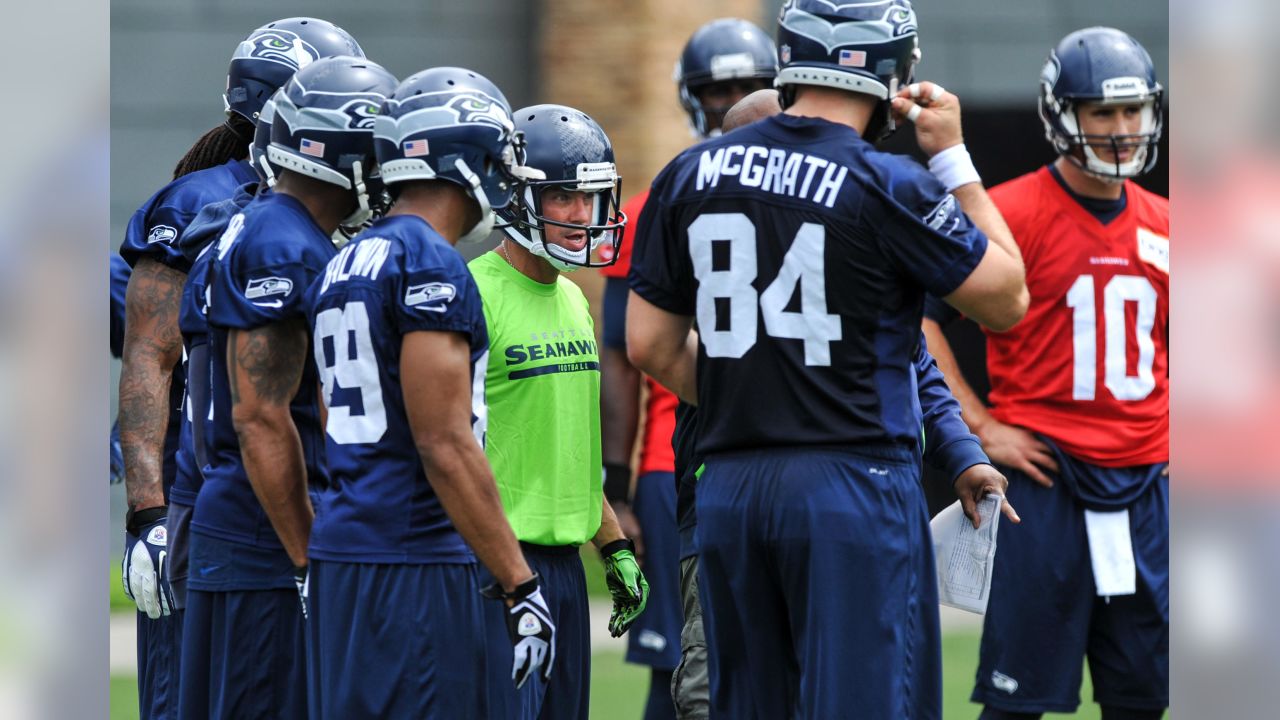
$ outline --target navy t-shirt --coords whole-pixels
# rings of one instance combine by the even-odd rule
[[[878,152],[848,127],[818,119],[776,115],[682,152],[656,179],[638,226],[629,283],[638,294],[665,311],[697,318],[700,336],[698,364],[700,421],[698,447],[704,453],[771,446],[877,444],[916,445],[920,430],[914,365],[925,291],[945,297],[957,288],[982,259],[988,241],[934,177],[911,159]]]
[[[368,563],[474,562],[474,557],[441,506],[424,469],[410,429],[401,387],[401,352],[404,335],[418,331],[461,333],[469,342],[472,367],[473,426],[477,443],[483,445],[484,385],[488,354],[488,336],[479,292],[462,256],[425,221],[415,215],[396,215],[379,220],[333,258],[312,289],[311,318],[314,351],[328,410],[325,438],[330,483],[319,494],[309,553],[315,559]]]
[[[306,290],[336,252],[330,237],[318,227],[302,204],[288,195],[273,193],[256,198],[231,219],[212,253],[208,275],[208,318],[212,416],[208,436],[210,457],[192,517],[192,532],[260,548],[282,551],[277,535],[257,499],[247,476],[232,418],[226,356],[230,329],[247,330],[306,316]],[[311,362],[307,362],[291,410],[301,441],[309,483],[313,488],[325,485],[326,472],[319,416],[316,370]],[[191,587],[197,587],[195,567]]]

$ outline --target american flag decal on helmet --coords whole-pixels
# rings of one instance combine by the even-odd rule
[[[405,157],[419,157],[429,155],[428,142],[426,139],[409,140],[403,143],[403,153]]]
[[[323,158],[325,153],[325,143],[303,138],[300,143],[300,152],[306,155]]]

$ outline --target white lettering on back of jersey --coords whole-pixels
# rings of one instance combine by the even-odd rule
[[[375,281],[390,252],[390,242],[382,238],[368,238],[358,243],[350,244],[343,248],[327,265],[321,291],[326,292],[332,283],[346,281],[353,277],[366,277]]]
[[[806,199],[829,208],[833,207],[849,173],[848,168],[818,157],[784,149],[759,146],[733,145],[704,151],[700,154],[695,189],[700,191],[706,188],[717,187],[723,177],[737,177],[740,185],[784,196]],[[801,180],[803,166],[807,167]]]

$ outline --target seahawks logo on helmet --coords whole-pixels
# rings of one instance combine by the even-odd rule
[[[913,9],[884,0],[888,7],[878,20],[852,20],[841,22],[833,22],[798,8],[792,8],[790,3],[784,5],[779,19],[780,25],[799,35],[822,45],[829,52],[844,46],[862,44],[875,44],[918,33],[916,16]]]
[[[233,59],[248,58],[258,59],[285,64],[297,70],[302,69],[320,57],[319,52],[297,34],[287,30],[271,29],[255,35],[242,42]]]
[[[913,10],[909,8],[895,5],[888,10],[883,20],[893,26],[893,36],[896,37],[913,34],[917,33],[917,23],[916,16]]]
[[[491,125],[501,130],[509,131],[513,129],[513,124],[507,111],[501,104],[490,99],[476,95],[459,95],[448,102],[446,106],[457,114],[459,122],[465,124],[484,124]]]
[[[356,129],[373,130],[379,109],[379,103],[366,97],[350,101],[338,109],[350,118],[347,125],[347,129]]]

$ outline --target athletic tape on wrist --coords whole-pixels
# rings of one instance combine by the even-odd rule
[[[964,185],[975,182],[981,183],[981,179],[964,144],[962,143],[939,152],[930,159],[928,165],[930,171],[946,188],[949,193]]]

